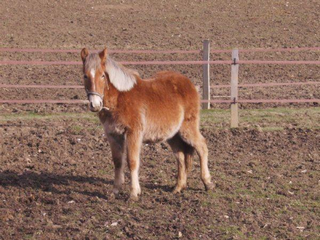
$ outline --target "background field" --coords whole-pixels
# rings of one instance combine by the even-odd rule
[[[202,112],[201,131],[207,139],[210,155],[209,167],[217,187],[211,194],[205,192],[199,178],[199,162],[197,156],[189,181],[189,189],[179,195],[172,195],[170,191],[175,182],[176,170],[175,159],[166,144],[145,145],[142,155],[141,182],[143,194],[139,202],[134,203],[126,202],[128,195],[128,179],[123,193],[116,199],[111,196],[113,173],[110,149],[95,115],[87,112],[87,106],[56,104],[13,105],[1,104],[0,109],[0,239],[178,239],[319,239],[320,208],[319,204],[320,116],[319,106],[315,104],[286,104],[279,106],[272,104],[241,104],[239,129],[229,130],[229,113],[227,105],[213,105],[214,109]],[[13,1],[3,0],[0,9],[0,47],[72,49],[101,49],[106,45],[111,49],[148,49],[157,50],[180,49],[201,49],[203,39],[210,39],[212,49],[306,47],[319,47],[320,1],[315,1],[201,1],[182,0],[166,1],[67,1]],[[81,66],[0,66],[0,83],[13,84],[63,84],[77,85],[82,83]],[[320,66],[310,66],[241,65],[239,83],[320,81]],[[267,99],[320,98],[320,85],[307,86],[277,87],[240,89],[240,99]],[[0,89],[0,99],[86,99],[82,89],[72,90]],[[320,60],[319,50],[287,53],[240,53],[240,59],[279,60]],[[202,66],[136,66],[142,77],[148,77],[161,70],[171,69],[184,73],[201,89]],[[1,53],[0,60],[79,60],[79,54]],[[115,60],[201,60],[201,55],[165,54],[149,55],[113,54]],[[230,83],[230,66],[211,66],[212,85]],[[212,60],[230,60],[230,54],[212,54]],[[227,89],[215,90],[211,96],[230,94]]]

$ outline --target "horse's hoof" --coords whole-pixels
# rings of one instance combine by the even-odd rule
[[[120,192],[118,188],[114,188],[113,191],[113,195],[117,196],[117,194],[118,196]]]
[[[215,184],[210,182],[211,183],[206,183],[205,185],[205,189],[206,191],[210,191],[214,189],[215,188]]]
[[[110,199],[114,200],[122,198],[120,196],[120,194],[117,194],[113,193],[110,195]]]
[[[139,197],[135,195],[130,195],[130,196],[127,201],[130,202],[135,202],[139,200]]]
[[[182,190],[186,188],[186,186],[175,186],[173,190],[172,191],[173,194],[178,194],[182,192]]]
[[[172,191],[173,194],[177,194],[181,193],[182,189],[181,188],[177,188],[175,187]]]

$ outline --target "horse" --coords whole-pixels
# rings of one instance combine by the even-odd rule
[[[84,85],[89,102],[89,107],[92,112],[97,112],[104,129],[106,137],[110,144],[113,162],[115,167],[113,193],[117,196],[124,181],[125,150],[127,153],[127,162],[130,172],[131,183],[129,199],[136,200],[141,193],[139,180],[140,152],[143,143],[166,141],[170,146],[177,160],[178,166],[178,173],[176,185],[173,189],[173,193],[179,193],[187,187],[187,176],[192,167],[192,161],[194,150],[199,155],[202,181],[206,190],[210,190],[214,188],[208,167],[208,150],[206,142],[199,129],[200,121],[200,102],[199,95],[195,87],[187,77],[179,73],[168,71],[157,72],[152,79],[142,79],[137,72],[123,66],[109,57],[107,48],[98,53],[90,53],[84,47],[81,52],[81,58],[83,63]]]

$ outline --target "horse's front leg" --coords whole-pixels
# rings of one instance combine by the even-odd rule
[[[128,131],[127,134],[127,157],[128,165],[130,170],[131,178],[131,186],[130,199],[133,200],[138,200],[138,196],[141,192],[141,190],[139,182],[139,175],[140,155],[140,151],[142,143],[142,132],[138,131]]]
[[[112,157],[114,163],[115,169],[115,175],[113,192],[115,195],[118,194],[121,189],[122,185],[124,182],[124,165],[125,167],[124,161],[125,153],[124,155],[125,149],[125,137],[124,135],[112,134],[107,134],[107,137],[111,147]]]

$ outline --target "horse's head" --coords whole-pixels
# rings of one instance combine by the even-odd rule
[[[104,89],[106,84],[107,78],[105,67],[107,56],[107,49],[105,48],[102,52],[98,53],[93,53],[89,54],[88,50],[84,47],[81,52],[81,56],[83,63],[84,84],[88,99],[90,103],[90,111],[97,112],[101,110],[103,106]]]

